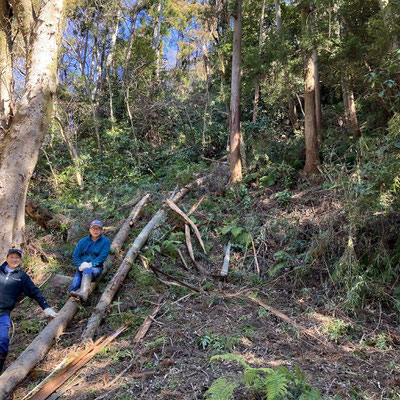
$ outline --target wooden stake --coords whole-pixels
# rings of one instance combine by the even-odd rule
[[[227,245],[224,259],[223,264],[221,270],[221,276],[227,276],[229,268],[230,256],[231,242],[229,241]]]

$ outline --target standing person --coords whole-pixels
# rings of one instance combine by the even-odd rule
[[[88,297],[91,282],[97,279],[100,275],[103,269],[103,264],[107,257],[110,250],[110,240],[102,235],[103,227],[102,221],[95,220],[91,222],[89,230],[90,234],[78,242],[73,254],[73,261],[77,269],[72,283],[69,287],[68,290],[72,296],[86,301]]]
[[[9,249],[6,260],[0,267],[0,373],[2,372],[9,348],[9,329],[11,325],[10,320],[10,314],[14,307],[18,296],[23,292],[28,296],[36,301],[43,310],[46,315],[55,318],[57,314],[48,304],[41,291],[32,281],[26,272],[21,269],[22,251],[17,249]]]

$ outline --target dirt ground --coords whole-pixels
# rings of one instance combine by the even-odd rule
[[[326,282],[326,273],[316,269],[303,278],[284,269],[273,279],[262,279],[257,276],[254,260],[248,262],[249,255],[232,251],[229,275],[224,279],[202,278],[187,258],[190,271],[183,270],[180,260],[166,257],[153,259],[154,265],[197,287],[204,287],[201,293],[177,286],[168,286],[156,280],[153,273],[140,265],[135,266],[116,297],[96,337],[111,334],[124,323],[128,323],[128,329],[90,361],[63,388],[69,387],[58,398],[65,399],[203,399],[206,391],[217,378],[226,377],[229,382],[238,382],[233,399],[258,399],[257,394],[247,390],[243,381],[243,369],[236,361],[210,360],[213,355],[233,353],[239,356],[253,368],[273,368],[285,366],[294,372],[296,364],[306,376],[308,384],[319,389],[324,399],[400,399],[400,330],[398,316],[389,308],[369,306],[356,316],[346,312],[340,293]],[[10,399],[21,399],[46,377],[65,359],[70,360],[84,348],[81,337],[99,295],[98,289],[86,306],[81,307],[79,312],[45,358],[16,389]],[[328,209],[341,212],[333,197],[321,196],[319,202],[307,203],[305,193],[299,192],[293,198],[294,206],[286,211],[277,209],[272,196],[266,195],[257,199],[260,222],[269,216],[296,214],[300,228],[306,234],[311,225],[324,225]],[[16,311],[9,363],[18,355],[47,322],[36,305],[26,300]],[[278,233],[265,236],[257,251],[262,278],[272,265],[271,254],[279,250],[284,240]],[[162,305],[146,336],[135,346],[133,339],[144,318],[154,307],[162,294]],[[43,290],[50,303],[59,310],[65,300],[66,289],[45,286]],[[211,249],[209,272],[217,274],[223,258],[223,244],[217,242]],[[255,296],[290,319],[284,318],[252,301],[248,296]],[[206,212],[199,209],[197,216],[199,220],[206,218]],[[212,238],[206,229],[204,240],[210,242]]]

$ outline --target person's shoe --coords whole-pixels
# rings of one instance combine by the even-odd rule
[[[5,361],[8,353],[7,352],[4,352],[0,353],[0,375],[3,372],[4,366]]]
[[[86,302],[89,294],[90,286],[92,279],[90,275],[84,274],[83,273],[81,285],[79,289],[79,290],[70,292],[73,297],[79,298],[83,301]]]

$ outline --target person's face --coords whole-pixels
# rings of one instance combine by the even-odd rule
[[[93,240],[97,240],[99,238],[102,233],[103,229],[100,227],[95,225],[89,228]]]
[[[9,268],[12,269],[14,269],[20,265],[21,261],[21,257],[16,253],[11,253],[11,254],[7,256],[6,260]]]

